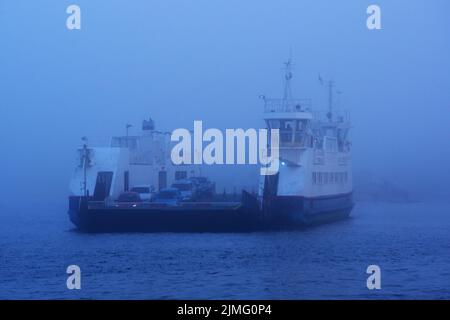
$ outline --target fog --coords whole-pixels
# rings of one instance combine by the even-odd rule
[[[291,54],[294,62],[293,94],[297,97],[313,98],[313,109],[324,109],[327,101],[326,89],[317,81],[319,73],[324,79],[333,79],[342,93],[336,103],[351,112],[355,181],[364,181],[368,176],[389,181],[412,194],[414,199],[449,196],[450,130],[450,3],[446,1],[377,1],[211,0],[108,1],[104,0],[38,1],[5,0],[0,2],[0,74],[1,204],[30,201],[35,203],[51,201],[65,204],[76,151],[82,136],[87,136],[93,145],[108,144],[111,135],[124,135],[127,122],[133,124],[130,134],[136,133],[142,120],[151,116],[160,130],[169,131],[178,128],[192,128],[194,120],[202,120],[205,127],[230,128],[263,128],[261,94],[274,97],[282,96],[282,64]],[[382,9],[382,30],[368,30],[366,8],[375,1]],[[82,30],[68,30],[66,8],[73,2],[81,7]],[[223,167],[223,179],[229,176]]]

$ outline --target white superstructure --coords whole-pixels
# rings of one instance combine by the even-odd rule
[[[280,165],[276,190],[271,191],[273,196],[315,198],[348,194],[352,192],[352,177],[349,135],[350,124],[348,115],[332,110],[332,89],[333,83],[329,81],[329,109],[325,116],[312,112],[310,99],[292,99],[290,93],[290,81],[292,77],[290,61],[286,65],[285,84],[285,93],[283,99],[268,99],[264,97],[265,108],[264,113],[264,119],[268,129],[280,129]],[[264,191],[265,178],[260,179],[259,194],[262,198]]]

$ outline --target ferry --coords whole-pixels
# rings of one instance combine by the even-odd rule
[[[91,147],[85,137],[82,147],[77,150],[77,163],[70,185],[69,208],[68,212],[71,221],[80,231],[87,232],[239,232],[299,228],[342,219],[349,216],[353,207],[351,148],[349,133],[351,126],[349,115],[333,108],[333,81],[328,82],[329,101],[328,110],[324,115],[313,111],[311,99],[293,99],[291,92],[292,64],[290,60],[285,63],[284,92],[282,99],[273,99],[261,96],[264,103],[263,118],[268,129],[279,129],[279,169],[276,174],[260,176],[257,192],[251,193],[243,190],[238,198],[217,194],[206,177],[201,177],[201,166],[193,164],[173,165],[170,156],[171,145],[170,133],[156,130],[154,120],[143,120],[141,135],[128,136],[128,127],[126,136],[113,137],[109,147]],[[205,183],[209,183],[208,194],[203,191],[200,197],[189,196],[190,192],[183,192],[187,198],[178,197],[182,192],[170,186],[190,186],[191,182],[198,190],[205,189]]]

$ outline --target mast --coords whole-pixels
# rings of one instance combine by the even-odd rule
[[[285,69],[284,67],[285,72],[284,79],[284,89],[283,100],[287,100],[291,99],[292,95],[291,89],[292,69],[292,64],[291,57],[287,62],[283,63],[285,64]]]
[[[83,161],[83,192],[85,197],[87,197],[88,196],[87,191],[87,167],[89,159],[88,152],[89,152],[87,147],[88,141],[87,137],[82,137],[83,145],[83,155],[82,153]]]
[[[331,81],[328,81],[328,109],[327,118],[330,120],[328,121],[332,121],[333,111],[333,95],[334,81],[330,80]]]
[[[284,86],[283,101],[282,103],[283,107],[287,107],[289,103],[289,102],[292,98],[291,84],[292,74],[292,59],[293,58],[289,57],[288,61],[284,63],[285,67],[284,68],[285,73],[284,74]]]

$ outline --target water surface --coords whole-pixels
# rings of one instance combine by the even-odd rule
[[[357,204],[349,220],[300,231],[215,234],[206,233],[194,234],[161,233],[157,234],[85,234],[75,231],[68,219],[65,207],[60,210],[53,208],[32,210],[2,209],[0,228],[0,298],[7,299],[226,299],[391,299],[450,299],[450,203],[414,203],[402,204],[361,202]],[[382,273],[382,289],[374,291],[366,288],[366,267],[372,264],[380,265]],[[66,266],[78,264],[82,272],[82,290],[68,290],[66,286]]]

